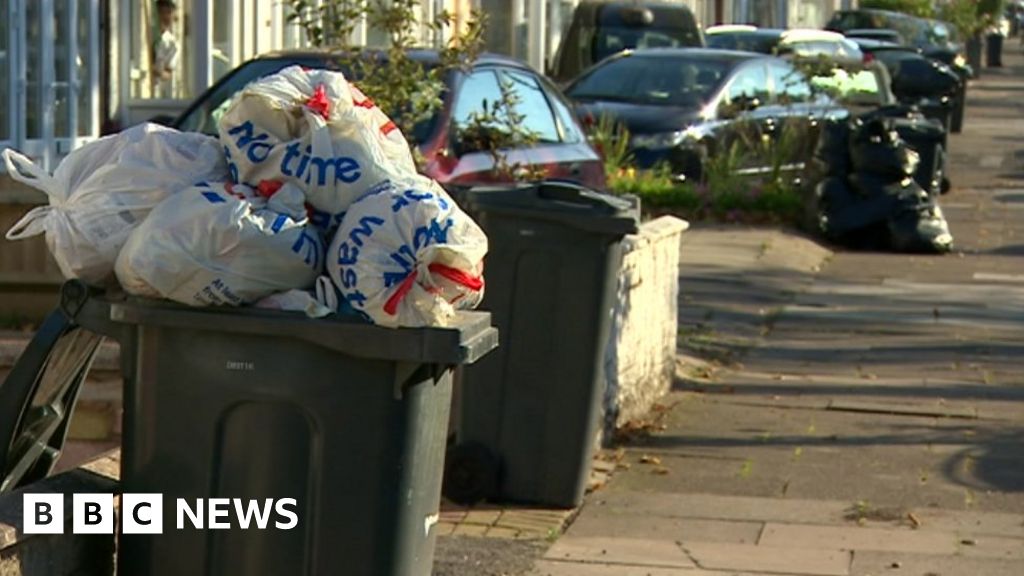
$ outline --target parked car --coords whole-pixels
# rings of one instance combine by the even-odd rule
[[[405,138],[418,147],[425,160],[425,174],[443,183],[493,182],[502,178],[495,171],[494,158],[486,151],[469,149],[455,135],[466,126],[476,112],[483,112],[484,101],[493,102],[501,97],[501,82],[508,82],[520,100],[518,110],[523,116],[523,126],[537,133],[538,141],[533,146],[505,151],[508,164],[526,168],[541,167],[549,177],[568,179],[599,189],[605,186],[603,162],[590,145],[567,100],[550,82],[523,63],[503,56],[484,54],[476,61],[468,74],[454,72],[447,77],[443,106],[430,118],[418,124]],[[178,129],[217,135],[217,122],[229,105],[233,96],[252,81],[274,73],[290,65],[343,70],[339,55],[322,52],[283,52],[260,57],[245,63],[231,72],[202,94],[176,119],[163,119],[169,125]],[[411,51],[411,57],[429,66],[439,62],[437,51]]]
[[[937,20],[918,18],[894,11],[867,9],[836,11],[824,28],[840,32],[850,30],[877,29],[895,30],[902,36],[903,43],[920,49],[925,56],[935,59],[951,67],[961,79],[961,89],[957,99],[950,124],[952,132],[960,132],[962,128],[967,80],[975,75],[973,69],[968,65],[964,51],[964,47],[957,35],[955,27],[948,23]]]
[[[694,15],[685,4],[645,0],[583,0],[575,8],[570,25],[563,37],[549,74],[555,80],[562,83],[570,81],[601,60],[624,50],[654,48],[695,47],[704,45],[704,37]]]
[[[864,39],[875,40],[900,45],[906,44],[903,36],[896,30],[881,28],[876,29],[851,29],[843,32],[844,36],[853,39]]]
[[[631,134],[630,150],[640,168],[653,168],[664,163],[678,180],[696,180],[701,178],[706,161],[748,135],[751,126],[770,138],[788,128],[797,139],[784,168],[799,170],[817,138],[819,121],[826,116],[846,112],[828,98],[816,93],[802,75],[787,60],[751,53],[710,49],[658,49],[622,53],[597,65],[568,87],[567,94],[577,105],[577,112],[588,122],[607,114],[624,124]],[[741,166],[741,172],[753,174],[766,172],[770,167],[762,165]]]
[[[856,44],[839,33],[813,29],[770,29],[744,25],[721,25],[709,28],[706,32],[706,42],[708,47],[722,49],[749,51],[774,55],[792,54],[803,57],[823,56],[831,59],[858,62],[862,60],[863,56]]]
[[[949,132],[951,127],[953,114],[959,104],[958,99],[962,91],[962,79],[948,66],[936,60],[924,56],[919,49],[867,39],[857,38],[855,40],[868,57],[885,65],[892,79],[892,91],[901,103],[918,105],[927,116],[940,120]]]

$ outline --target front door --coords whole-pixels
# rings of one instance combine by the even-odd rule
[[[99,68],[100,64],[99,31],[100,0],[0,0],[0,16],[7,18],[0,27],[0,101],[7,105],[6,117],[0,121],[0,147],[12,147],[22,151],[50,170],[74,148],[99,136]]]

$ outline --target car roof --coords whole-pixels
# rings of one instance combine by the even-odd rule
[[[654,48],[638,50],[627,50],[609,59],[637,56],[665,58],[680,57],[687,57],[704,60],[713,60],[737,62],[759,58],[767,58],[764,54],[733,50],[699,47],[695,48]]]
[[[334,49],[295,49],[274,51],[258,56],[257,59],[262,60],[289,59],[327,59],[344,57],[348,55],[345,51]],[[528,64],[514,58],[496,53],[485,52],[478,55],[473,64],[475,66],[500,65],[528,70],[532,70]],[[414,48],[407,51],[410,59],[427,64],[438,64],[441,60],[439,51],[432,49],[424,49]],[[382,50],[371,49],[363,52],[386,58],[386,53]]]
[[[723,25],[710,28],[704,33],[707,35],[724,35],[728,34],[756,36],[761,37],[781,37],[786,30],[774,28],[763,28],[741,25]]]
[[[816,29],[789,29],[782,32],[782,42],[787,43],[813,41],[826,41],[839,42],[845,38],[842,34],[836,32]]]
[[[889,28],[858,28],[856,29],[851,29],[843,31],[842,34],[848,37],[861,36],[896,36],[902,38],[902,34],[897,30]]]
[[[759,30],[758,26],[738,24],[724,24],[720,25],[715,25],[710,27],[705,30],[705,35],[711,35],[720,33],[743,32],[755,32]]]

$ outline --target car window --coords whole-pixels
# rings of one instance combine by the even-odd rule
[[[772,62],[769,67],[771,73],[776,101],[784,105],[811,101],[813,97],[813,91],[803,74],[790,65],[782,62]]]
[[[628,49],[670,48],[696,45],[688,36],[683,29],[651,28],[640,29],[635,27],[611,27],[603,26],[596,31],[592,46],[592,61],[597,62],[607,57]]]
[[[688,56],[673,57],[661,56],[649,56],[639,53],[609,61],[593,70],[568,89],[568,94],[572,99],[614,101],[653,105],[680,106],[695,106],[706,102],[718,89],[734,64],[730,61]]]
[[[562,141],[569,143],[577,143],[583,141],[584,137],[572,111],[570,107],[566,102],[565,97],[559,93],[549,84],[542,81],[540,83],[555,114],[555,117],[558,123]]]
[[[296,64],[309,68],[344,69],[344,64],[317,58],[304,58],[300,59],[276,59],[254,60],[244,64],[224,78],[199,100],[196,105],[174,126],[181,131],[193,131],[215,136],[218,134],[217,126],[220,119],[230,106],[233,98],[237,94],[249,84],[264,77]],[[425,142],[433,133],[439,116],[438,110],[434,114],[417,122],[413,128],[412,133],[406,133],[405,137],[413,144]],[[393,111],[384,111],[394,118]],[[354,79],[346,73],[347,77],[358,83],[358,79]],[[441,93],[442,100],[446,97],[446,93]]]
[[[464,129],[472,125],[479,118],[487,117],[487,110],[493,103],[501,100],[502,94],[497,75],[491,69],[475,71],[464,78],[461,83],[452,114],[452,121],[456,130]]]
[[[516,109],[522,116],[522,127],[526,132],[535,136],[540,143],[556,143],[561,141],[559,130],[549,102],[536,78],[524,73],[506,70],[501,73],[508,86],[513,92],[517,100]]]
[[[732,33],[728,32],[722,32],[708,36],[706,41],[709,48],[736,50],[768,54],[772,54],[777,47],[780,40],[778,36],[745,32]]]
[[[728,88],[726,97],[729,104],[740,98],[758,99],[764,102],[770,101],[770,96],[767,73],[763,64],[759,63],[742,68],[734,77]]]

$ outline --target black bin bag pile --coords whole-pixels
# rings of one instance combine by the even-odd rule
[[[952,250],[953,239],[936,198],[946,189],[944,172],[945,156],[944,147],[945,133],[941,126],[914,113],[895,113],[890,110],[880,110],[851,119],[825,123],[815,154],[824,175],[816,188],[819,227],[829,240],[850,248],[941,253]]]

